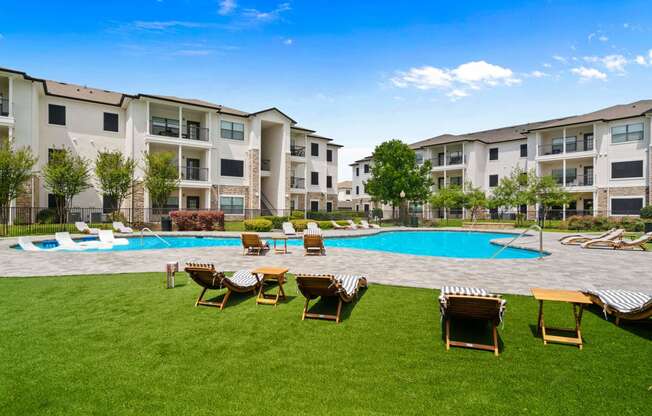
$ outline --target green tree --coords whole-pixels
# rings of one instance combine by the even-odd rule
[[[431,196],[430,203],[433,208],[443,209],[447,220],[449,216],[449,212],[451,208],[458,208],[463,206],[465,198],[464,193],[461,187],[453,185],[441,188]]]
[[[175,153],[171,152],[159,152],[155,153],[144,153],[145,166],[144,179],[144,186],[148,192],[154,208],[160,208],[164,206],[169,196],[179,185],[179,176],[178,167],[175,162]]]
[[[541,223],[542,227],[545,226],[545,222],[552,207],[557,206],[565,206],[574,200],[573,196],[559,185],[553,176],[547,176],[537,177],[534,175],[530,181],[530,193],[533,197],[534,202],[539,204],[540,208],[543,212]]]
[[[100,151],[97,156],[95,167],[95,175],[97,178],[98,186],[102,194],[115,203],[115,207],[118,211],[122,206],[123,201],[131,194],[133,187],[133,178],[136,164],[133,159],[125,156],[119,151]]]
[[[430,174],[431,168],[430,161],[425,161],[421,166],[417,162],[415,151],[406,144],[399,140],[390,140],[382,143],[375,148],[372,157],[371,177],[365,185],[366,192],[371,196],[373,200],[385,204],[390,204],[393,209],[400,204],[404,204],[408,201],[417,202],[427,201],[430,195],[430,187],[434,184]],[[401,192],[405,193],[405,198],[400,197]]]
[[[510,176],[501,178],[499,185],[493,188],[489,205],[493,208],[503,208],[507,211],[513,209],[517,210],[516,218],[518,226],[523,223],[524,215],[517,209],[522,205],[530,205],[536,203],[533,193],[531,184],[536,178],[536,173],[533,171],[528,172],[517,167],[511,172]]]
[[[59,214],[60,222],[67,222],[67,214],[68,210],[72,205],[72,201],[75,196],[87,189],[91,187],[90,179],[91,177],[91,171],[89,161],[81,156],[73,154],[71,150],[65,149],[56,149],[50,153],[50,158],[48,163],[43,167],[42,172],[45,187],[51,194],[55,195],[57,203],[57,210]]]
[[[467,182],[464,188],[463,195],[463,207],[470,211],[472,220],[475,221],[477,218],[479,212],[483,209],[487,207],[487,197],[484,191],[478,187],[474,187],[471,182]]]
[[[23,191],[25,183],[32,177],[32,170],[36,162],[36,159],[28,148],[14,149],[8,142],[0,143],[0,223],[4,225],[8,224],[10,203]]]

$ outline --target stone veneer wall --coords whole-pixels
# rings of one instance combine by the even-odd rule
[[[326,195],[323,194],[318,192],[309,192],[307,195],[307,202],[306,200],[307,209],[310,209],[310,201],[313,200],[319,200],[319,204],[320,210],[325,210],[326,206]]]
[[[294,192],[290,195],[291,199],[298,199],[298,204],[295,208],[295,210],[305,210],[306,204],[306,200],[305,193],[303,192]],[[290,205],[288,203],[288,210]]]
[[[337,194],[328,194],[326,200],[332,203],[332,208],[333,210],[337,210],[338,208],[338,199]],[[324,204],[324,208],[325,210],[325,206]]]
[[[131,205],[132,212],[132,216],[131,221],[136,223],[140,223],[144,222],[145,216],[145,191],[144,184],[141,180],[134,183],[134,184],[130,201]]]
[[[250,187],[246,186],[217,185],[216,185],[213,185],[211,189],[211,209],[215,210],[219,209],[219,199],[220,195],[242,195],[246,198],[244,202],[245,210],[250,208],[251,203],[250,198]]]
[[[248,191],[249,189],[248,197],[245,202],[245,208],[254,209],[260,209],[261,207],[259,203],[260,199],[256,194],[260,195],[260,158],[258,149],[251,149],[248,154],[249,164],[249,184]]]
[[[635,196],[648,195],[648,187],[612,187],[610,188],[599,188],[597,191],[597,205],[598,215],[608,215],[607,211],[609,208],[609,198],[614,197]]]
[[[32,176],[24,185],[21,193],[16,197],[15,204],[16,210],[13,219],[14,223],[23,224],[31,223],[35,221],[39,206],[38,200],[33,199],[38,199],[39,179],[37,176]],[[36,195],[34,195],[33,189],[37,190]]]

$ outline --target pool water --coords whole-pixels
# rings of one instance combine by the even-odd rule
[[[332,247],[379,251],[414,255],[461,258],[474,258],[487,259],[492,257],[501,247],[490,243],[492,239],[509,238],[511,234],[472,232],[434,231],[411,231],[407,232],[393,231],[366,236],[329,238],[325,238],[325,247]],[[98,251],[119,251],[148,250],[174,248],[216,247],[241,247],[240,238],[218,237],[175,236],[163,237],[170,245],[170,247],[154,236],[129,238],[129,245],[115,246],[111,249],[99,250],[87,250],[83,252]],[[525,259],[538,257],[538,252],[510,247],[502,252],[497,258],[504,259]],[[287,246],[302,246],[302,239],[290,239]],[[56,242],[49,241],[36,244],[45,248],[55,246]]]

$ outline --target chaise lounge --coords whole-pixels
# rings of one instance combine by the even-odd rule
[[[444,286],[441,290],[439,298],[441,317],[445,324],[445,329],[446,351],[452,346],[493,351],[495,356],[499,356],[499,351],[497,327],[502,320],[506,305],[506,301],[498,295],[488,293],[485,289],[462,287],[448,286]],[[475,319],[479,320],[490,321],[492,328],[492,335],[493,343],[489,345],[487,344],[473,343],[451,340],[450,332],[451,318]]]
[[[569,235],[564,236],[559,239],[560,243],[564,245],[579,245],[588,241],[602,239],[613,239],[621,237],[624,233],[624,230],[620,229],[613,228],[603,233],[598,235],[577,234]]]
[[[255,233],[241,233],[241,239],[244,252],[243,255],[261,255],[270,248],[268,243],[260,239],[259,235]]]
[[[86,222],[75,222],[75,226],[79,232],[86,234],[96,235],[99,234],[100,229],[96,228],[90,228]]]
[[[296,277],[298,288],[301,293],[306,299],[302,315],[302,320],[308,319],[318,319],[333,320],[339,324],[341,317],[341,310],[343,302],[350,303],[356,298],[360,289],[367,286],[367,280],[365,276],[351,275],[309,274],[304,274],[298,273]],[[333,315],[312,313],[308,312],[308,309],[310,301],[319,297],[338,297],[338,304],[336,314]]]
[[[652,317],[652,296],[641,292],[637,292],[626,290],[587,290],[583,292],[590,297],[593,303],[602,308],[606,318],[608,314],[616,317],[616,325],[619,325],[621,319],[626,320],[644,320]]]
[[[305,230],[303,238],[305,255],[324,255],[326,254],[323,237],[320,231],[310,230]]]
[[[612,239],[601,239],[588,241],[581,244],[581,248],[602,248],[622,250],[634,250],[639,249],[645,251],[645,246],[647,243],[652,241],[652,232],[644,234],[638,238],[633,240],[627,240],[622,238]]]
[[[231,277],[227,277],[223,271],[217,271],[212,263],[199,263],[189,262],[184,269],[197,284],[203,288],[194,306],[204,306],[217,307],[221,310],[223,310],[232,292],[243,293],[251,292],[255,295],[262,282],[255,274],[245,270],[236,271]],[[222,298],[221,302],[216,302],[203,300],[205,293],[209,290],[219,290],[227,287],[227,291]]]

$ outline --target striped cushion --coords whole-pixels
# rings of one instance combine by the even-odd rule
[[[652,296],[648,295],[644,293],[625,290],[589,290],[585,292],[598,296],[604,304],[617,311],[623,313],[634,313],[652,307]]]
[[[228,278],[234,285],[243,288],[253,287],[259,283],[259,280],[257,276],[246,270],[242,270],[234,272],[233,276]]]
[[[493,294],[482,288],[465,287],[449,286],[444,286],[441,290],[439,298],[441,318],[443,318],[446,312],[447,304],[447,296],[452,295],[474,296],[483,297],[490,297],[501,298],[501,296],[497,294]],[[507,301],[502,298],[501,301],[499,316],[501,322],[503,321],[503,317]]]
[[[334,276],[340,283],[344,291],[348,296],[352,296],[356,293],[358,288],[359,282],[364,276],[354,275],[340,274]]]

